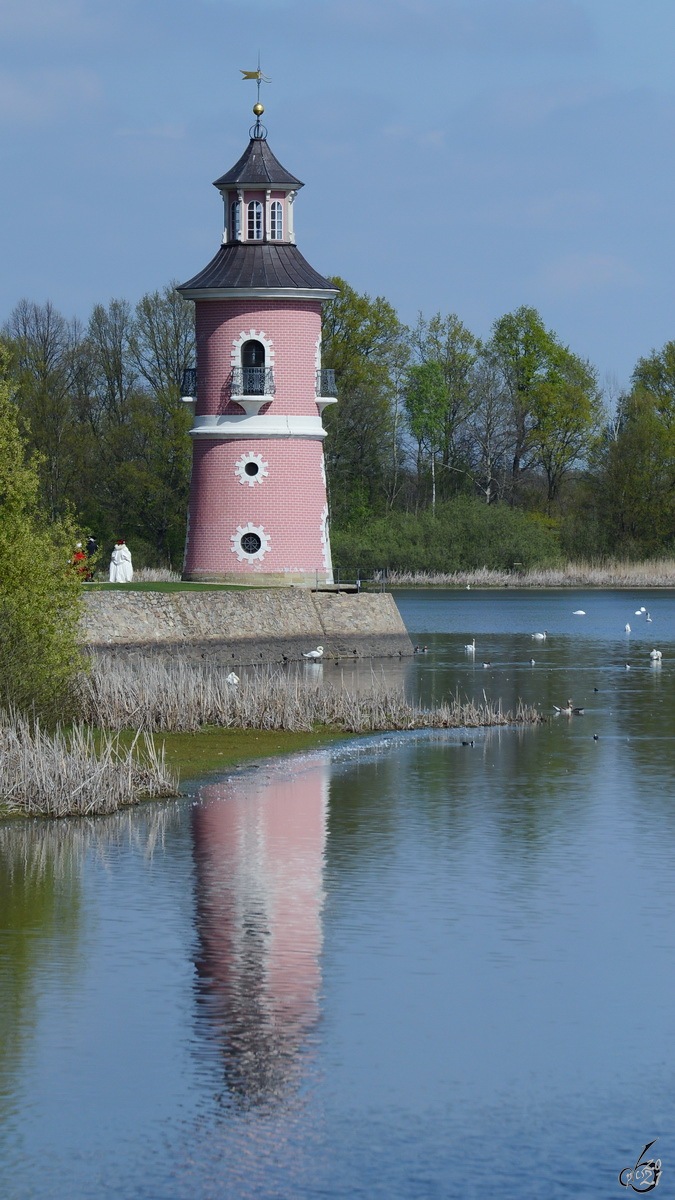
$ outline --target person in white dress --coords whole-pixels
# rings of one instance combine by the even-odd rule
[[[124,540],[118,540],[113,550],[110,563],[110,572],[109,577],[111,583],[124,583],[133,581],[133,571],[131,555],[129,550]]]

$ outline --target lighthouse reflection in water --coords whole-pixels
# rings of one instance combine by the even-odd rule
[[[327,821],[328,763],[317,758],[295,775],[260,779],[258,787],[247,778],[200,788],[201,803],[193,808],[193,839],[197,884],[198,970],[199,1010],[222,1052],[227,1098],[241,1108],[283,1101],[300,1084],[310,1034],[318,1019],[322,936],[323,870]]]

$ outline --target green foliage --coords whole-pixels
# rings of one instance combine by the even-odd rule
[[[482,568],[499,569],[511,568],[516,561],[526,566],[553,565],[560,557],[557,533],[547,523],[502,504],[486,505],[477,499],[461,496],[437,506],[435,517],[430,509],[419,514],[395,512],[342,530],[334,530],[331,535],[334,561],[337,566],[373,568],[383,567],[444,572]]]
[[[82,665],[76,639],[81,607],[81,586],[77,574],[68,566],[75,534],[67,521],[61,520],[46,526],[39,509],[39,480],[37,464],[27,458],[24,440],[20,433],[8,374],[8,353],[0,347],[0,704],[11,704],[24,711],[32,711],[48,719],[68,714],[75,675]]]

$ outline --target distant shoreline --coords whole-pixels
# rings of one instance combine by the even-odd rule
[[[572,563],[560,568],[548,568],[514,569],[506,571],[483,569],[450,573],[389,571],[387,578],[387,589],[408,588],[485,589],[516,588],[549,589],[595,588],[600,589],[642,589],[675,588],[675,558],[648,563],[621,563],[601,565]]]

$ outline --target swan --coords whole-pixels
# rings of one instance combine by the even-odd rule
[[[321,658],[323,655],[324,648],[322,646],[318,646],[316,649],[309,652],[303,652],[303,657],[310,660],[315,661]]]
[[[630,634],[631,632],[631,627],[629,623],[626,623],[625,628],[625,633]]]
[[[475,636],[472,640],[472,643],[468,644],[465,644],[464,648],[466,652],[471,653],[475,653]]]
[[[540,640],[546,640],[547,636],[547,630],[542,632],[537,632],[532,634],[533,639]]]
[[[239,677],[234,673],[236,672],[232,671],[226,676],[226,682],[231,685],[237,685],[240,681]]]
[[[646,621],[651,623],[652,621],[652,619],[648,611],[646,614]]]
[[[655,660],[656,661],[661,660],[663,656],[661,651],[656,649],[652,649],[649,656],[651,660]]]
[[[586,614],[585,610],[575,610],[572,615],[586,615]]]

